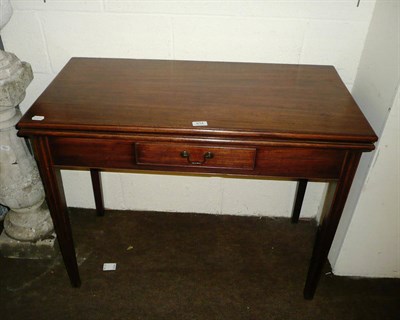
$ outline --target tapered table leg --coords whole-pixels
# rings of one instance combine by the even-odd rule
[[[98,169],[90,169],[92,184],[94,195],[96,210],[98,216],[104,216],[104,205],[102,192],[102,188],[100,172]]]
[[[297,223],[299,220],[299,218],[303,202],[306,189],[308,181],[307,179],[300,179],[298,182],[297,186],[295,199],[291,220],[292,223]]]
[[[33,145],[36,159],[38,160],[38,167],[43,183],[46,195],[46,199],[53,222],[61,252],[71,283],[75,287],[79,287],[81,283],[76,257],[73,239],[71,229],[62,183],[60,170],[53,166],[52,159],[47,137],[35,137],[33,140]]]
[[[321,217],[316,236],[314,246],[304,290],[304,299],[312,299],[314,296],[318,282],[327,259],[328,254],[338,225],[343,211],[360,158],[361,154],[362,153],[356,152],[351,153],[349,152],[343,165],[341,174],[336,186],[329,211]]]

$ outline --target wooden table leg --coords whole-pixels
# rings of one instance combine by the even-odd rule
[[[48,142],[47,137],[36,137],[33,141],[33,145],[36,158],[38,161],[38,166],[45,191],[46,199],[53,222],[61,252],[71,283],[75,287],[79,287],[81,283],[76,257],[69,217],[66,206],[65,197],[62,184],[61,174],[59,169],[53,167],[51,154]]]
[[[102,188],[100,172],[98,169],[90,169],[92,184],[94,195],[96,210],[98,216],[104,216],[104,205],[102,192]]]
[[[297,186],[295,199],[291,220],[292,223],[297,223],[299,220],[299,218],[303,202],[306,189],[308,181],[307,179],[300,179],[298,182]]]
[[[328,212],[321,217],[316,236],[314,246],[304,290],[304,299],[312,299],[314,296],[318,282],[321,276],[322,271],[327,259],[328,254],[338,225],[349,193],[354,176],[356,172],[361,155],[359,152],[349,152],[347,155],[342,168],[341,174],[336,186],[330,207]]]

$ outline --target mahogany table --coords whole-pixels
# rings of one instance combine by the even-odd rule
[[[142,60],[72,58],[65,67],[18,123],[19,135],[31,138],[46,193],[46,197],[57,235],[60,248],[72,286],[80,286],[80,279],[59,169],[90,169],[98,214],[102,215],[104,211],[101,188],[100,171],[109,170],[155,172],[162,171],[224,176],[269,177],[295,180],[299,181],[292,218],[293,223],[297,221],[308,181],[328,181],[333,191],[326,212],[320,220],[304,290],[304,298],[312,299],[336,231],[362,152],[373,150],[377,137],[333,67],[329,66]]]

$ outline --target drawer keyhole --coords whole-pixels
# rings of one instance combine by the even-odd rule
[[[205,163],[208,159],[212,159],[214,156],[215,155],[211,152],[207,152],[203,154],[203,160],[201,161],[192,161],[190,158],[190,154],[189,152],[185,150],[186,151],[182,151],[180,154],[182,158],[186,158],[189,164],[194,165],[201,165]]]

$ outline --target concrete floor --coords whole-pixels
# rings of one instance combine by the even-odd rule
[[[315,223],[305,221],[293,226],[288,219],[203,215],[198,214],[123,212],[108,211],[105,217],[96,217],[93,210],[70,209],[82,283],[79,289],[71,288],[60,256],[52,260],[20,260],[0,258],[0,320],[36,319],[108,319],[287,319],[306,320],[355,319],[400,319],[400,279],[356,279],[332,276],[328,265],[321,280],[314,301],[303,300],[302,292],[315,230]],[[117,262],[117,271],[102,272],[104,262]]]

